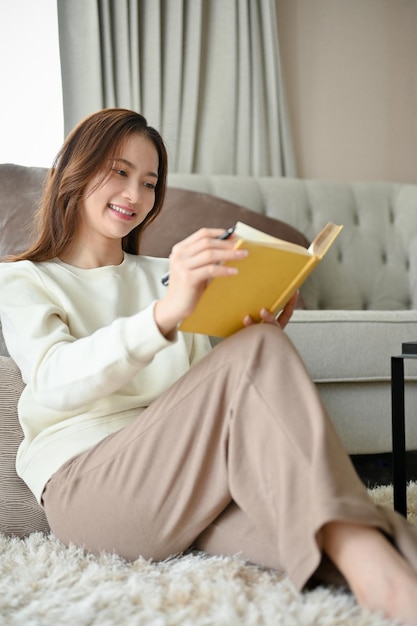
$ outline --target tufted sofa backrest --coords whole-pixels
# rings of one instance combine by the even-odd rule
[[[303,287],[302,292],[306,306],[311,309],[386,310],[417,309],[417,185],[376,182],[343,183],[271,177],[230,176],[171,173],[168,178],[169,186],[211,194],[263,214],[286,222],[303,233],[311,240],[328,221],[344,224],[344,228],[326,257]],[[42,168],[31,168],[3,163],[0,167],[0,247],[1,255],[25,248],[21,244],[28,239],[27,219],[39,199],[46,170]]]
[[[301,231],[311,240],[328,221],[343,224],[344,228],[331,250],[306,283],[301,292],[309,309],[390,310],[417,308],[417,185],[376,182],[345,183],[272,177],[258,177],[185,174],[169,174],[169,186],[189,189],[211,194],[242,205],[271,217],[285,221]]]

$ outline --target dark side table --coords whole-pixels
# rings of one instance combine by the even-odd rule
[[[392,413],[392,453],[394,509],[406,517],[407,515],[407,491],[406,468],[406,449],[405,418],[404,363],[404,359],[417,359],[417,342],[402,343],[402,354],[400,355],[391,357],[391,391]]]

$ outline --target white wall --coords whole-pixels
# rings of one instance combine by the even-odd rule
[[[63,140],[63,117],[56,8],[56,0],[0,0],[0,76],[1,94],[0,117],[0,163],[16,163],[24,165],[50,166]]]
[[[276,0],[280,45],[296,151],[299,177],[347,180],[389,180],[417,183],[417,0]]]

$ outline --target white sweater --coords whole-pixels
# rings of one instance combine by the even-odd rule
[[[74,267],[56,260],[36,264],[28,261],[0,264],[0,313],[6,345],[21,371],[26,386],[20,400],[18,410],[24,438],[17,455],[16,469],[39,501],[46,482],[61,465],[132,421],[211,348],[206,336],[177,333],[175,340],[169,341],[160,333],[154,318],[154,304],[165,292],[160,280],[167,268],[167,260],[126,254],[122,265],[87,270]]]

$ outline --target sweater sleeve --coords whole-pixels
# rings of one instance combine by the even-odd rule
[[[66,311],[30,263],[1,264],[0,312],[5,340],[9,351],[21,370],[24,383],[30,383],[36,401],[46,407],[57,410],[73,410],[91,403],[105,395],[109,395],[130,381],[135,374],[151,362],[157,352],[172,344],[160,332],[154,318],[154,301],[134,315],[122,317],[84,337],[76,338],[70,332]]]

